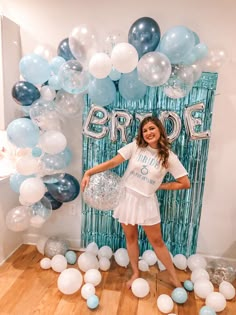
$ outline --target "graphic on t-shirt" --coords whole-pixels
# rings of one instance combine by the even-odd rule
[[[149,171],[148,172],[147,165],[143,165],[141,169],[141,173],[144,175],[147,175]]]

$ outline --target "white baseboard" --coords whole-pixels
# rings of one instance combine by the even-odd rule
[[[8,258],[14,254],[14,252],[23,244],[21,244],[15,248],[12,252],[1,261],[0,262],[0,266],[4,264]]]

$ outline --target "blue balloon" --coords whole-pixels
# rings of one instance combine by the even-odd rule
[[[33,157],[40,157],[42,154],[42,149],[38,147],[35,147],[33,148],[31,153]]]
[[[39,137],[40,133],[39,129],[30,119],[24,118],[19,118],[14,120],[8,125],[6,132],[9,140],[9,141],[18,147],[22,148],[26,147],[30,147],[32,148],[36,146],[39,140]]]
[[[70,250],[66,252],[65,257],[68,263],[69,264],[73,265],[75,264],[77,260],[77,256],[75,252]]]
[[[60,90],[62,86],[60,81],[58,75],[52,75],[49,79],[48,83],[50,87],[51,87],[55,90]]]
[[[69,44],[69,40],[70,39],[66,38],[64,39],[60,42],[58,46],[57,51],[58,56],[60,56],[66,60],[66,61],[70,60],[74,60],[76,59],[73,55],[70,49]]]
[[[194,285],[192,281],[188,280],[187,280],[185,281],[184,282],[184,288],[188,291],[193,291],[194,287]]]
[[[116,88],[114,82],[108,77],[104,79],[100,79],[92,78],[92,79],[89,84],[88,90],[88,94],[91,99],[91,101],[98,105],[105,106],[110,104],[115,101],[116,95]]]
[[[90,296],[89,296],[87,300],[87,304],[88,308],[93,309],[97,308],[99,304],[99,300],[98,296],[94,295]]]
[[[160,52],[166,55],[172,64],[176,64],[180,63],[183,59],[183,57],[190,53],[195,44],[195,39],[192,31],[187,28],[188,27],[182,26],[177,26],[168,30],[161,38],[159,48]]]
[[[31,175],[29,176],[22,175],[18,173],[15,173],[10,176],[10,185],[11,189],[17,193],[19,193],[20,187],[24,180],[26,180],[28,178],[35,177]]]
[[[132,25],[129,30],[128,37],[128,42],[135,47],[138,53],[140,59],[145,53],[149,52],[154,51],[157,47],[159,43],[161,34],[160,35],[160,30],[159,26],[155,20],[149,17],[142,17],[135,21]]]
[[[58,178],[58,181],[54,183],[49,184],[45,183],[48,189],[49,194],[50,193],[53,198],[60,202],[68,202],[74,200],[79,194],[80,190],[80,186],[78,181],[76,178],[69,174],[65,173],[64,177],[60,178]]]
[[[121,77],[121,73],[114,68],[113,67],[109,75],[109,76],[112,81],[118,81]]]
[[[127,100],[136,101],[144,97],[146,93],[147,89],[147,87],[143,82],[139,80],[138,76],[137,69],[129,73],[123,74],[122,75],[120,80],[119,81],[119,89],[121,96],[125,98]]]
[[[35,87],[32,83],[25,81],[20,81],[16,83],[15,84],[12,89],[12,96],[17,103],[24,106],[28,106],[30,105],[36,100],[40,97],[40,93],[37,87]]]
[[[42,84],[46,82],[49,79],[50,75],[50,69],[48,61],[42,57],[36,54],[31,54],[24,56],[20,61],[19,66],[20,72],[26,81],[27,81],[33,84]]]
[[[50,63],[50,68],[53,73],[53,74],[57,75],[61,66],[62,65],[67,61],[63,58],[59,56],[57,56],[53,58]]]
[[[200,310],[199,315],[216,315],[216,314],[215,310],[208,306],[203,306]]]
[[[65,163],[66,166],[69,166],[72,160],[72,153],[71,151],[67,146],[62,152],[58,153],[63,159]]]
[[[178,287],[180,288],[175,288],[172,293],[171,296],[171,297],[175,303],[182,304],[186,302],[188,298],[188,295],[185,289]]]
[[[44,196],[48,199],[51,204],[52,208],[52,210],[56,210],[60,208],[61,207],[63,203],[60,202],[53,198],[51,194],[48,192],[46,192]]]

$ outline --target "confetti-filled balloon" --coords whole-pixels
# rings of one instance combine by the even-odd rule
[[[120,197],[121,191],[121,178],[113,172],[108,171],[100,173],[91,176],[89,184],[85,189],[83,196],[84,202],[90,206],[96,209],[101,210],[110,210],[114,209],[117,205]]]
[[[223,280],[232,283],[235,279],[236,274],[235,273],[234,267],[224,260],[220,259],[219,259],[209,262],[206,268],[210,276],[210,281],[215,284],[219,285]]]
[[[46,242],[44,250],[45,257],[46,256],[50,258],[51,258],[58,254],[65,255],[69,248],[68,243],[66,240],[61,239],[57,237],[50,237]]]

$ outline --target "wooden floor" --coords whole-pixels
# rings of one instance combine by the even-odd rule
[[[58,274],[52,270],[44,270],[40,268],[39,262],[43,257],[37,250],[35,246],[23,245],[0,267],[0,315],[37,315],[41,314],[46,315],[69,315],[73,314],[80,315],[94,314],[111,315],[152,315],[162,314],[157,308],[156,301],[158,296],[164,293],[170,295],[173,289],[168,283],[166,271],[159,272],[157,267],[151,267],[151,271],[140,274],[149,282],[151,290],[148,296],[142,299],[138,299],[132,294],[131,290],[126,289],[125,283],[130,275],[130,269],[119,267],[113,260],[110,271],[102,272],[102,282],[96,288],[96,293],[100,299],[99,307],[95,310],[88,309],[86,302],[81,296],[79,291],[72,295],[64,295],[57,289],[57,282]],[[191,292],[187,302],[183,305],[175,305],[173,312],[177,315],[198,315],[200,308],[204,305],[204,301],[195,297],[193,292]],[[227,308],[219,315],[236,315],[236,299],[227,302]],[[183,271],[178,271],[179,276],[182,281],[189,279],[190,274]]]

